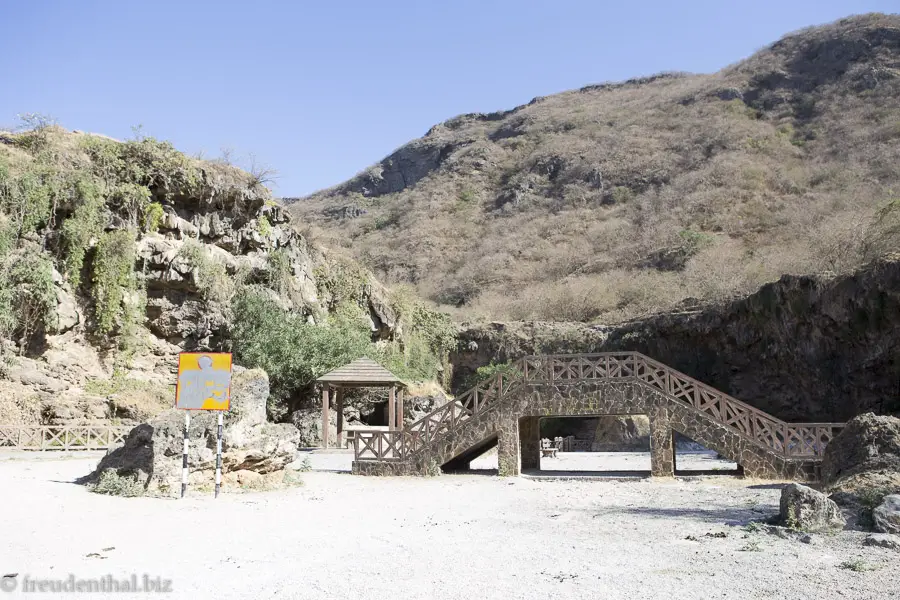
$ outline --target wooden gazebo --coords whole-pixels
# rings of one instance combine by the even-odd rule
[[[337,419],[337,446],[341,447],[344,430],[343,421],[343,397],[345,388],[389,387],[388,406],[388,429],[392,431],[403,427],[403,397],[405,384],[392,373],[371,359],[364,357],[327,373],[315,380],[322,385],[322,448],[328,448],[329,441],[328,420],[329,402],[332,390],[336,405]]]

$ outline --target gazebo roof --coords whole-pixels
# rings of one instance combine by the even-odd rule
[[[371,359],[364,357],[353,361],[348,364],[333,370],[320,377],[316,381],[328,384],[358,386],[374,386],[403,385],[402,381],[392,373]]]

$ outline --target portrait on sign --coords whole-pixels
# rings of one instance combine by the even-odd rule
[[[228,353],[182,353],[179,357],[179,365],[175,408],[191,410],[228,410],[230,405],[230,385],[232,365],[232,355]]]

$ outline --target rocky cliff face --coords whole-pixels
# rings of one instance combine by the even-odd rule
[[[865,411],[900,413],[900,257],[878,262],[851,275],[832,278],[786,276],[746,298],[724,305],[686,312],[665,314],[635,322],[611,326],[553,323],[494,323],[472,326],[462,332],[458,352],[452,356],[455,380],[460,385],[479,366],[535,353],[568,353],[637,350],[787,421],[825,422],[847,420]]]
[[[238,289],[261,290],[300,326],[326,325],[337,309],[349,306],[374,341],[401,339],[399,312],[387,290],[354,263],[311,243],[258,178],[233,166],[188,158],[167,144],[149,138],[125,142],[43,126],[23,133],[0,133],[0,285],[0,423],[68,423],[109,419],[141,422],[171,403],[178,352],[231,350],[232,300]]]

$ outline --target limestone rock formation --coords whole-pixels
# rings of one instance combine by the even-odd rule
[[[115,419],[135,425],[163,408],[159,403],[129,401],[130,392],[144,384],[157,387],[152,396],[166,395],[169,404],[179,351],[229,351],[233,329],[232,300],[242,285],[254,285],[301,322],[322,326],[337,309],[351,307],[370,323],[372,341],[401,339],[401,319],[388,291],[354,263],[314,244],[258,178],[231,165],[187,157],[167,143],[147,138],[120,143],[109,138],[51,127],[39,133],[42,145],[66,151],[46,153],[59,159],[59,179],[72,187],[46,189],[56,214],[32,218],[31,228],[14,255],[0,257],[0,275],[25,257],[47,265],[47,321],[26,328],[16,323],[11,333],[0,329],[0,425],[19,423],[64,425]],[[0,133],[0,172],[12,182],[32,176],[27,169],[43,169],[40,156],[22,150],[37,132],[9,133]],[[127,233],[115,254],[126,260],[110,294],[97,294],[98,246],[118,233]],[[109,322],[99,331],[98,296],[117,298],[122,299],[105,308]],[[0,229],[13,217],[0,205]]]
[[[780,502],[780,516],[783,523],[791,528],[808,532],[817,532],[841,529],[847,524],[837,504],[824,494],[813,489],[793,482],[783,489]]]
[[[247,472],[265,475],[282,472],[293,459],[300,440],[299,432],[292,424],[274,424],[266,422],[266,403],[269,391],[267,375],[262,371],[233,367],[231,408],[225,415],[222,464],[225,482],[254,479]],[[182,459],[184,412],[171,409],[134,428],[125,439],[124,444],[103,458],[94,472],[82,479],[82,483],[94,482],[104,470],[113,469],[120,475],[136,475],[150,494],[175,495],[180,489]],[[212,411],[195,411],[192,416],[189,431],[189,453],[190,483],[208,485],[214,481],[217,417]]]
[[[892,494],[884,497],[882,503],[873,510],[873,516],[874,526],[876,530],[884,533],[900,534],[900,494]]]
[[[858,504],[863,496],[873,493],[900,493],[900,419],[888,416],[878,416],[872,413],[867,413],[850,420],[846,426],[827,446],[822,464],[822,475],[823,483],[835,499],[843,504]]]

